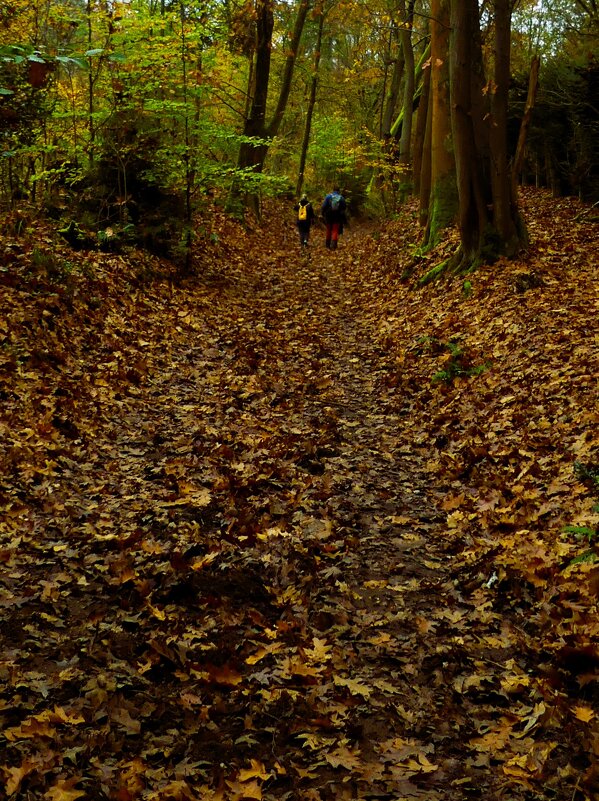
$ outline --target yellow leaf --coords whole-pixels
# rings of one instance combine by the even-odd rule
[[[334,679],[334,684],[337,686],[346,687],[352,695],[359,695],[367,699],[370,697],[372,691],[370,687],[355,680],[345,678],[337,675]]]
[[[269,652],[267,648],[261,647],[258,651],[251,655],[246,658],[246,664],[250,665],[254,665],[266,656]]]
[[[54,711],[47,718],[53,722],[61,722],[66,724],[77,725],[84,723],[85,719],[80,713],[68,711],[61,707],[54,707]]]
[[[382,632],[375,636],[370,637],[368,640],[372,645],[381,645],[386,644],[392,641],[393,639],[390,634],[386,632]]]
[[[33,718],[28,720],[23,721],[20,725],[7,729],[3,733],[6,740],[13,741],[20,739],[35,739],[43,737],[53,738],[56,732],[55,728],[46,722],[37,720]]]
[[[283,666],[284,672],[287,676],[294,676],[317,677],[323,669],[311,666],[302,661],[299,657],[295,657],[286,659]]]
[[[81,779],[76,777],[74,778],[60,780],[44,794],[44,798],[48,801],[74,801],[86,795],[86,791],[73,787]]]
[[[329,660],[331,657],[332,646],[328,644],[326,640],[317,638],[313,638],[313,648],[309,649],[304,649],[304,652],[307,658],[312,662],[321,663]]]
[[[3,766],[2,770],[6,778],[6,782],[5,789],[8,797],[10,796],[19,790],[23,778],[33,771],[37,765],[29,760],[24,760],[20,767],[13,767]]]
[[[589,707],[579,705],[572,708],[572,711],[577,719],[587,723],[597,716],[596,715],[595,711]]]
[[[412,518],[404,515],[398,516],[391,516],[390,521],[393,525],[397,525],[399,526],[408,524],[412,522]]]
[[[233,801],[243,801],[246,799],[256,799],[257,801],[261,801],[262,797],[262,791],[260,786],[257,781],[243,782],[245,783],[227,781],[227,784],[231,791],[229,798]]]
[[[358,754],[344,746],[340,746],[333,751],[324,755],[325,760],[334,768],[341,767],[351,771],[359,769],[362,765],[362,760]]]
[[[266,771],[263,763],[258,760],[251,759],[251,768],[240,769],[238,776],[239,782],[246,782],[253,779],[267,780],[272,774]]]

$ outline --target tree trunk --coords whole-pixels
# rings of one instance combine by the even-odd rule
[[[420,196],[425,166],[425,161],[428,161],[430,170],[430,138],[428,143],[429,153],[425,151],[427,140],[427,128],[429,124],[430,82],[431,70],[430,64],[423,70],[422,79],[422,88],[418,106],[415,129],[413,155],[413,182],[415,195]],[[430,176],[426,195],[428,208],[428,191],[430,191]]]
[[[532,114],[535,103],[538,84],[538,80],[540,65],[540,57],[537,55],[532,58],[527,97],[520,128],[518,141],[512,167],[511,175],[512,187],[512,203],[517,204],[517,188],[519,179],[522,172],[525,152],[525,146],[528,133],[532,119]]]
[[[401,165],[408,165],[411,158],[412,122],[413,114],[415,83],[415,64],[412,40],[412,31],[415,0],[410,0],[407,10],[405,4],[402,0],[397,6],[403,11],[403,24],[400,32],[405,68],[405,80],[403,109],[404,113],[399,148],[399,160]]]
[[[245,141],[240,144],[237,166],[239,170],[248,170],[255,174],[262,172],[269,146],[268,139],[276,135],[281,124],[289,95],[297,53],[309,5],[309,0],[300,0],[297,15],[286,61],[279,98],[270,124],[266,124],[266,115],[271,63],[272,37],[274,25],[274,0],[256,0],[256,50],[254,72],[255,88],[248,116],[244,125],[243,136],[263,140],[257,143]],[[245,204],[250,207],[256,216],[260,216],[260,205],[258,188],[255,182],[250,181],[248,186],[241,185],[247,180],[247,175],[235,180],[229,194],[227,209],[233,212],[239,211],[239,202],[242,198]]]
[[[491,154],[491,178],[493,201],[493,223],[501,241],[501,252],[509,257],[515,256],[526,242],[525,232],[520,220],[517,208],[513,202],[511,176],[508,156],[507,133],[508,99],[510,75],[511,4],[511,0],[495,0],[494,39],[494,85],[490,100],[491,110],[490,138]]]
[[[385,96],[381,129],[381,136],[384,141],[388,141],[390,136],[398,100],[401,81],[404,69],[404,59],[397,27],[395,23],[392,28],[391,37],[392,42],[389,54],[392,59],[392,72],[388,90]]]
[[[507,97],[509,80],[510,0],[495,0],[495,82],[490,105],[485,108],[484,78],[478,4],[477,0],[451,0],[450,74],[451,78],[451,110],[459,202],[458,216],[461,244],[454,266],[460,269],[468,269],[482,262],[492,263],[501,255],[513,256],[526,243],[526,231],[516,208],[511,202],[511,182],[507,162]],[[491,129],[488,124],[490,109]]]
[[[307,15],[309,8],[309,0],[300,0],[291,40],[288,46],[288,53],[285,64],[281,87],[276,108],[274,112],[273,117],[267,129],[268,139],[276,136],[283,118],[290,92],[295,64]]]
[[[431,187],[432,168],[431,161],[432,139],[432,95],[430,91],[431,78],[430,76],[431,70],[430,66],[426,71],[428,75],[427,80],[428,89],[426,94],[427,102],[426,101],[427,108],[425,124],[425,129],[422,152],[421,166],[419,170],[419,223],[422,227],[426,226],[428,222],[429,206]]]
[[[256,48],[253,73],[254,89],[249,112],[244,124],[243,133],[244,140],[240,146],[237,164],[238,170],[250,170],[255,173],[261,173],[267,151],[266,138],[266,110],[270,73],[272,34],[274,26],[273,0],[256,0]],[[241,200],[252,209],[256,216],[260,214],[259,196],[253,183],[246,187],[242,186],[243,179],[236,178],[232,185],[227,205],[227,211],[235,213],[240,212],[239,204]],[[262,141],[258,143],[247,140],[248,136]]]
[[[449,57],[450,9],[449,0],[432,0],[431,7],[431,186],[427,228],[424,240],[427,247],[433,247],[437,244],[440,232],[455,222],[458,210],[458,199],[455,162],[451,125]]]
[[[322,2],[316,12],[319,16],[316,47],[314,58],[312,79],[301,150],[296,191],[298,196],[301,194],[303,186],[306,161],[311,131],[311,125],[316,99],[318,80],[318,73],[321,54],[322,38],[324,23],[324,12]]]
[[[485,146],[480,140],[481,124],[476,118],[479,107],[476,96],[480,85],[481,48],[477,0],[451,0],[451,22],[450,57],[452,130],[453,134],[459,202],[458,220],[461,242],[461,248],[457,266],[474,264],[483,250],[489,222],[488,207],[491,201],[490,192],[486,192],[481,154]]]

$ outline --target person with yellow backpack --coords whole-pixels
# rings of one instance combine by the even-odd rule
[[[301,248],[308,247],[309,241],[310,229],[316,218],[312,203],[308,200],[306,192],[301,197],[299,202],[294,208],[296,212],[296,223],[300,239]]]

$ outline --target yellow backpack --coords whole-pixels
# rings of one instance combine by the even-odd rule
[[[306,204],[301,204],[299,205],[298,216],[298,220],[307,220],[308,214],[307,210],[308,206],[307,202]]]

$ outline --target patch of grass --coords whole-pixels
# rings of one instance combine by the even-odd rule
[[[67,283],[69,280],[75,268],[72,262],[58,258],[52,251],[45,251],[38,248],[34,248],[31,253],[30,261],[33,271],[38,274],[45,274],[50,281],[57,283]]]
[[[487,361],[482,364],[473,364],[470,355],[466,353],[458,342],[450,340],[448,343],[438,343],[445,354],[445,367],[433,375],[431,379],[432,383],[443,382],[447,384],[451,384],[455,378],[466,376],[468,377],[477,376],[483,373],[491,367],[491,362]]]
[[[594,494],[599,496],[599,464],[589,463],[586,464],[580,461],[576,461],[574,464],[574,471],[578,479],[590,489]]]
[[[569,561],[569,565],[584,563],[594,563],[599,561],[599,554],[597,550],[599,543],[599,527],[594,528],[588,525],[567,525],[562,530],[565,535],[573,535],[575,539],[589,547],[576,557]],[[599,513],[599,503],[593,506],[593,513]],[[594,477],[596,481],[599,476],[595,472]],[[575,464],[575,471],[579,471]]]

